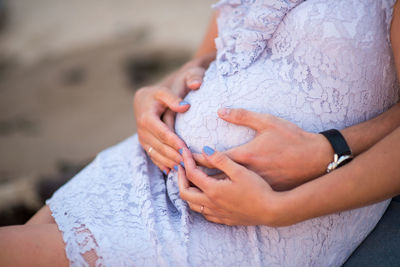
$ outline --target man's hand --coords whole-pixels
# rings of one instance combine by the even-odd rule
[[[263,177],[275,190],[281,191],[290,189],[319,176],[325,172],[327,166],[333,159],[333,151],[328,141],[322,135],[306,132],[296,125],[288,121],[271,115],[252,112],[242,109],[220,109],[218,115],[223,119],[231,123],[248,127],[256,130],[256,137],[244,145],[222,152],[236,162],[241,164]],[[194,154],[194,157],[199,164],[211,168],[210,164],[202,154]]]

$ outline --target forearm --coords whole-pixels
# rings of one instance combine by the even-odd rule
[[[392,197],[400,193],[400,170],[399,166],[400,158],[400,126],[370,149],[360,155],[350,163],[343,167],[312,181],[302,185],[290,191],[284,192],[279,195],[280,216],[278,225],[287,225],[308,219],[336,212],[364,206],[373,203]]]
[[[366,150],[375,144],[381,139],[398,127],[400,124],[400,103],[398,103],[390,109],[379,116],[373,119],[357,125],[344,129],[341,131],[355,155],[359,154]],[[393,13],[393,17],[391,27],[391,43],[398,76],[400,79],[400,1],[398,1],[395,6]]]
[[[340,130],[346,141],[351,149],[354,156],[357,156],[370,148],[394,130],[400,126],[400,101],[387,111],[372,119],[356,125]],[[327,171],[326,170],[329,163],[333,161],[334,152],[332,146],[325,137],[320,134],[312,134],[314,140],[313,144],[316,146],[311,148],[314,153],[314,165],[313,163],[314,168],[310,171],[312,175],[302,182],[305,182],[320,176]]]
[[[344,129],[341,132],[344,136],[347,142],[352,150],[354,155],[358,155],[366,150],[371,147],[384,137],[390,133],[400,125],[400,103],[398,103],[392,107],[392,108],[375,118],[357,125]]]
[[[354,155],[358,155],[372,146],[399,126],[400,126],[400,103],[396,103],[392,108],[375,118],[357,125],[341,130]],[[397,1],[393,11],[393,15],[391,27],[391,45],[397,72],[400,81],[400,1]],[[325,148],[321,147],[325,153],[329,152],[329,146]]]
[[[203,56],[209,54],[215,54],[216,50],[215,41],[214,41],[218,34],[217,19],[218,13],[214,13],[211,19],[206,33],[201,44],[197,50],[194,56],[194,58],[202,57]]]
[[[400,125],[400,103],[398,103],[388,111],[373,119],[355,126],[342,130],[342,133],[347,141],[353,152],[356,156],[369,148]],[[400,1],[398,1],[394,7],[393,16],[391,27],[391,43],[398,76],[400,79]]]

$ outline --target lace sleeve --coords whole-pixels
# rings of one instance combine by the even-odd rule
[[[266,47],[268,42],[287,13],[305,0],[281,0],[259,1],[255,1],[227,0],[223,0],[214,5],[214,8],[220,10],[220,15],[218,19],[218,25],[224,25],[224,30],[219,29],[220,34],[215,41],[218,52],[217,55],[217,68],[221,75],[231,75],[237,72],[241,69],[245,69],[259,57]]]

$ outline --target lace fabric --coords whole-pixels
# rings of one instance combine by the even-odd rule
[[[261,54],[274,33],[284,17],[289,11],[305,0],[286,0],[256,1],[224,0],[214,5],[214,8],[219,9],[231,15],[227,16],[220,16],[218,20],[218,25],[222,25],[219,30],[219,35],[215,41],[218,52],[217,55],[217,65],[219,70],[222,75],[231,75],[251,65]]]
[[[176,117],[176,130],[193,152],[199,152],[205,144],[222,151],[244,143],[254,137],[254,130],[222,122],[215,113],[219,107],[239,107],[280,116],[297,124],[306,130],[315,132],[330,128],[340,129],[376,116],[398,101],[400,93],[388,36],[394,0],[339,0],[277,1],[232,0],[220,2],[215,8],[220,8],[218,56],[206,72],[203,84],[199,90],[192,92],[185,98],[191,105],[190,110]],[[68,183],[57,191],[48,202],[66,244],[66,252],[72,266],[228,266],[340,266],[378,222],[390,201],[385,201],[371,206],[312,219],[292,226],[275,228],[264,226],[232,227],[210,223],[199,214],[192,212],[179,196],[176,172],[165,178],[141,148],[136,135],[100,153],[94,161]]]

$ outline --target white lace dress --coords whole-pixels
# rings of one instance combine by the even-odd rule
[[[206,145],[222,150],[245,143],[255,135],[252,130],[226,123],[217,117],[216,112],[219,107],[239,107],[280,116],[297,124],[306,130],[315,132],[331,128],[343,128],[369,119],[384,111],[398,101],[399,93],[389,39],[389,30],[394,0],[222,0],[216,6],[220,11],[218,22],[220,35],[216,40],[218,51],[217,60],[208,68],[201,90],[191,93],[184,99],[192,104],[189,111],[177,117],[176,130],[192,150],[198,152]],[[67,254],[72,266],[82,266],[95,263],[100,266],[313,266],[340,266],[375,226],[387,207],[388,201],[358,209],[316,218],[287,227],[273,228],[264,226],[232,227],[207,222],[201,215],[191,211],[179,197],[176,173],[172,172],[166,180],[140,146],[136,135],[99,154],[93,162],[59,190],[47,201],[65,241]]]

